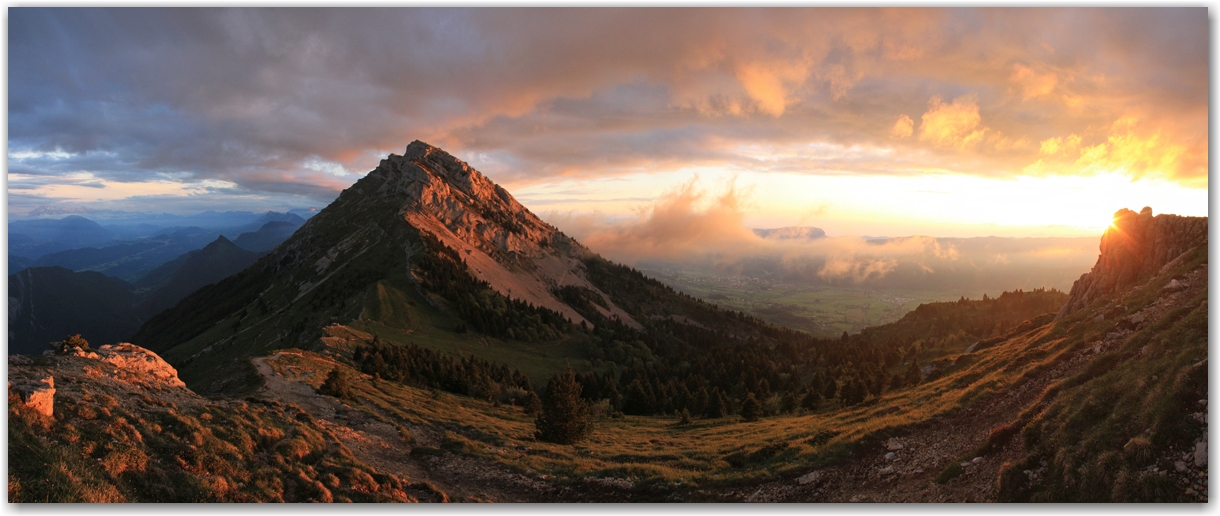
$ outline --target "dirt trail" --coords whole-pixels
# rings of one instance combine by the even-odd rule
[[[312,416],[320,428],[333,434],[360,460],[380,471],[399,475],[415,483],[426,482],[453,500],[508,502],[548,501],[555,494],[548,484],[510,471],[488,460],[445,453],[441,456],[411,454],[413,447],[394,426],[379,420],[360,409],[353,408],[332,397],[318,394],[314,388],[298,378],[286,378],[276,373],[268,362],[281,355],[301,355],[296,352],[282,351],[269,357],[260,357],[250,360],[267,382],[254,397],[298,406]],[[404,425],[415,436],[417,446],[437,447],[440,439],[426,428]]]

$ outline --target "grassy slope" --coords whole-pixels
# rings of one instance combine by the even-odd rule
[[[408,387],[391,382],[366,380],[356,382],[366,410],[396,425],[425,426],[443,437],[440,449],[492,459],[520,471],[546,472],[566,481],[590,476],[628,478],[643,486],[693,482],[703,485],[728,485],[798,475],[818,466],[845,460],[861,445],[908,431],[922,423],[980,402],[1063,362],[1113,328],[1114,321],[1093,321],[1088,310],[1059,322],[1022,327],[995,346],[970,354],[951,353],[945,356],[947,369],[941,378],[889,393],[848,410],[826,407],[814,413],[772,417],[751,424],[734,417],[718,420],[697,419],[687,426],[678,425],[676,418],[612,416],[600,411],[590,439],[570,447],[534,441],[532,418],[516,407],[499,406],[466,397]],[[1202,297],[1162,325],[1144,329],[1074,377],[1052,385],[1044,397],[1050,406],[1044,413],[1024,415],[1042,439],[1030,447],[1030,457],[1064,458],[1062,470],[1092,465],[1096,460],[1108,468],[1115,448],[1114,428],[1150,425],[1169,439],[1179,439],[1192,430],[1173,401],[1183,397],[1182,388],[1199,386],[1190,366],[1206,356],[1206,297]],[[1123,299],[1133,312],[1152,300],[1169,275]],[[309,354],[292,358],[298,367],[318,369],[313,376],[319,383],[331,366],[328,360]],[[1057,490],[1035,492],[1035,499],[1078,499],[1081,491]],[[1151,343],[1155,358],[1136,360],[1129,353]],[[1104,478],[1110,485],[1131,485],[1120,469]],[[1206,259],[1205,253],[1183,267],[1195,265]],[[1160,383],[1147,381],[1156,374]]]
[[[558,340],[533,343],[503,340],[471,332],[459,333],[454,329],[463,323],[439,296],[427,294],[410,282],[402,272],[376,283],[365,297],[364,309],[359,318],[348,325],[352,328],[376,336],[387,343],[412,344],[461,356],[475,355],[493,362],[507,364],[529,377],[533,385],[542,386],[550,376],[570,365],[578,369],[588,369],[590,365],[584,354],[581,342],[583,336],[577,335]]]
[[[1022,437],[1028,454],[1010,470],[1038,469],[1041,460],[1049,462],[1045,480],[1032,486],[1019,475],[1008,475],[1000,493],[1005,500],[1110,502],[1115,501],[1180,501],[1182,491],[1164,476],[1147,470],[1153,466],[1172,471],[1174,459],[1183,450],[1193,450],[1192,439],[1202,432],[1203,424],[1190,415],[1200,409],[1197,400],[1207,398],[1208,303],[1206,290],[1172,311],[1158,323],[1144,327],[1095,359],[1089,368],[1050,389],[1046,410],[1030,411],[1013,424],[1023,427]],[[1103,299],[1060,324],[1070,328],[1066,337],[1080,343],[1092,343],[1114,323],[1089,319],[1094,311],[1112,301],[1126,305],[1130,314],[1150,305],[1173,277],[1186,273],[1207,262],[1207,247],[1191,250],[1179,266],[1163,273],[1120,299]]]

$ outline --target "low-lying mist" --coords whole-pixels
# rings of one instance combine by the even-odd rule
[[[720,195],[708,195],[692,181],[669,193],[628,220],[611,222],[593,215],[554,212],[543,214],[551,223],[605,257],[644,269],[672,268],[765,278],[808,285],[856,286],[883,289],[960,290],[982,292],[1049,287],[1065,290],[1094,264],[1098,255],[1098,238],[1007,238],[1003,237],[945,238],[926,236],[875,238],[847,236],[822,236],[820,231],[773,232],[765,237],[746,225],[742,207],[749,193],[731,184]]]

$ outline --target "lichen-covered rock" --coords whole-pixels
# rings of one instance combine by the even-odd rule
[[[155,353],[144,348],[128,343],[121,343],[116,345],[107,344],[100,347],[98,351],[99,360],[112,364],[120,371],[144,380],[155,380],[176,387],[186,387],[179,378],[176,370]]]
[[[1187,251],[1208,243],[1208,219],[1204,217],[1187,217],[1163,214],[1154,217],[1151,208],[1145,207],[1139,214],[1125,208],[1115,213],[1112,226],[1103,234],[1100,245],[1100,256],[1093,269],[1075,282],[1069,296],[1069,300],[1059,312],[1058,318],[1062,318],[1087,306],[1098,299],[1151,277],[1167,264]]]

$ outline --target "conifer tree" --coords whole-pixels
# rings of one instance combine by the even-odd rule
[[[581,396],[581,386],[569,368],[566,372],[552,377],[548,384],[543,400],[542,409],[535,422],[537,430],[535,435],[539,440],[561,444],[571,444],[585,437],[591,429],[588,406]]]
[[[716,419],[725,417],[729,413],[727,400],[722,392],[717,389],[713,389],[713,399],[709,400],[708,407],[705,417],[709,419]]]
[[[802,408],[811,411],[817,410],[821,404],[822,398],[821,394],[815,390],[810,390],[801,401]]]
[[[922,379],[921,369],[917,357],[913,357],[905,375],[905,383],[909,386],[917,385]]]
[[[744,420],[748,422],[758,421],[762,417],[763,413],[762,407],[755,397],[753,393],[748,393],[741,406],[741,414]]]

